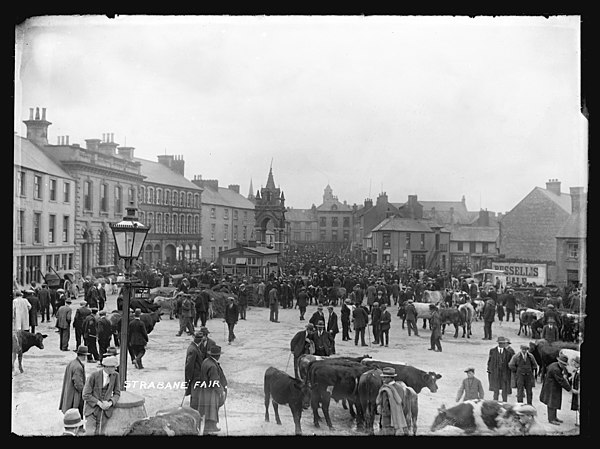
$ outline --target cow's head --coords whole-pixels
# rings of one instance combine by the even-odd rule
[[[443,428],[448,424],[447,410],[444,404],[443,403],[439,409],[438,407],[438,413],[435,418],[431,426],[431,431],[434,432]]]
[[[40,349],[44,349],[44,347],[43,340],[49,336],[45,334],[42,334],[38,332],[38,333],[35,334],[34,346],[38,347]]]
[[[305,383],[300,381],[296,381],[293,386],[298,392],[300,396],[301,400],[302,409],[306,410],[310,407],[311,401],[311,389],[308,383]]]
[[[433,393],[437,392],[438,388],[437,383],[437,379],[439,379],[443,376],[434,372],[430,371],[430,372],[423,373],[423,380],[425,384],[430,390]]]

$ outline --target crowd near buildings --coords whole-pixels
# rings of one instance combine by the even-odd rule
[[[128,207],[135,207],[140,222],[151,226],[140,259],[149,266],[176,264],[183,261],[222,266],[226,273],[263,276],[276,269],[279,256],[300,249],[332,250],[350,254],[361,263],[411,269],[436,269],[457,275],[489,269],[504,270],[511,283],[553,284],[560,286],[582,282],[585,277],[586,243],[586,192],[582,186],[572,186],[564,193],[559,180],[550,178],[544,187],[535,186],[509,211],[468,210],[465,195],[458,201],[423,200],[413,191],[404,198],[388,198],[386,191],[359,204],[339,200],[329,184],[324,189],[321,204],[302,209],[286,206],[283,190],[275,182],[272,165],[269,169],[266,185],[255,191],[250,179],[247,196],[242,193],[239,184],[219,185],[218,179],[206,179],[196,173],[190,181],[185,176],[185,159],[179,155],[158,155],[156,162],[135,157],[135,148],[114,143],[114,133],[103,133],[101,138],[85,139],[85,146],[69,142],[69,136],[57,136],[53,144],[48,139],[49,122],[44,108],[30,108],[26,137],[14,135],[13,278],[19,286],[42,281],[44,274],[54,270],[79,270],[83,276],[91,274],[94,267],[120,264],[109,224],[121,221]]]

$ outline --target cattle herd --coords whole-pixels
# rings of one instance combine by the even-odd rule
[[[407,364],[376,359],[366,354],[360,357],[320,356],[305,354],[298,359],[299,379],[273,366],[268,367],[264,374],[264,391],[265,421],[270,422],[269,410],[272,405],[276,423],[281,424],[278,406],[287,406],[291,411],[296,435],[302,435],[301,420],[303,411],[312,410],[313,426],[319,427],[324,423],[330,429],[335,429],[330,414],[330,400],[341,403],[355,421],[357,431],[374,434],[378,413],[376,399],[382,385],[382,369],[393,368],[396,374],[395,380],[405,392],[403,410],[412,435],[417,435],[418,395],[425,388],[434,393],[438,390],[437,381],[442,375],[432,371],[426,371]],[[503,431],[513,434],[527,434],[535,424],[535,409],[521,404],[511,404],[490,400],[469,400],[449,408],[441,406],[430,429],[433,433],[451,425],[471,434],[480,430]],[[552,343],[539,338],[544,321],[544,311],[530,308],[518,309],[519,328],[518,335],[531,336],[530,349],[539,366],[538,378],[543,379],[547,366],[563,354],[571,360],[579,354],[582,322],[581,316],[562,312],[560,340]],[[458,337],[460,327],[464,338],[471,338],[471,322],[480,320],[483,301],[470,299],[460,292],[453,292],[451,301],[446,301],[447,295],[436,291],[425,291],[422,301],[414,303],[417,311],[417,319],[423,319],[423,329],[431,317],[429,303],[438,304],[443,332],[448,324],[454,326],[454,338]],[[200,430],[200,417],[196,411],[186,406],[160,411],[153,417],[133,423],[127,435],[145,435],[152,434],[171,435],[190,434],[190,428]],[[19,369],[23,373],[22,357],[31,347],[44,348],[43,340],[47,335],[25,331],[13,332],[13,366],[18,357]],[[150,334],[164,312],[160,296],[149,309],[142,314],[141,318]],[[118,347],[121,328],[121,314],[115,311],[106,315],[113,329],[115,343]],[[404,302],[398,302],[398,315],[405,328]]]

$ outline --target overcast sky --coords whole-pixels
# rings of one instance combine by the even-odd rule
[[[58,136],[69,136],[70,144],[112,133],[117,144],[135,147],[135,156],[156,162],[159,154],[183,155],[186,178],[218,179],[221,185],[238,184],[246,196],[252,179],[254,191],[265,185],[271,160],[275,182],[285,193],[287,206],[303,208],[321,204],[324,187],[329,184],[340,201],[360,204],[385,190],[391,202],[405,202],[411,193],[426,201],[458,201],[465,195],[468,210],[509,211],[536,186],[544,187],[549,178],[559,179],[566,194],[571,186],[587,186],[587,123],[580,112],[580,16],[540,17],[379,17],[337,16],[318,17],[118,16],[115,20],[100,16],[50,16],[30,19],[16,27],[15,100],[14,132],[25,137],[29,108],[47,107],[49,143],[56,144]]]

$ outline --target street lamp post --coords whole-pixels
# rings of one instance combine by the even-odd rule
[[[134,280],[132,280],[132,274],[133,262],[138,259],[150,227],[143,224],[138,221],[136,214],[137,209],[132,206],[126,208],[127,214],[120,223],[110,224],[117,250],[119,258],[124,260],[125,266],[126,280],[123,284],[128,286],[127,293],[123,298],[120,343],[121,348],[120,357],[120,366],[119,371],[121,383],[121,391],[126,389],[128,346],[128,335],[129,313],[130,303],[133,295],[134,287]]]

